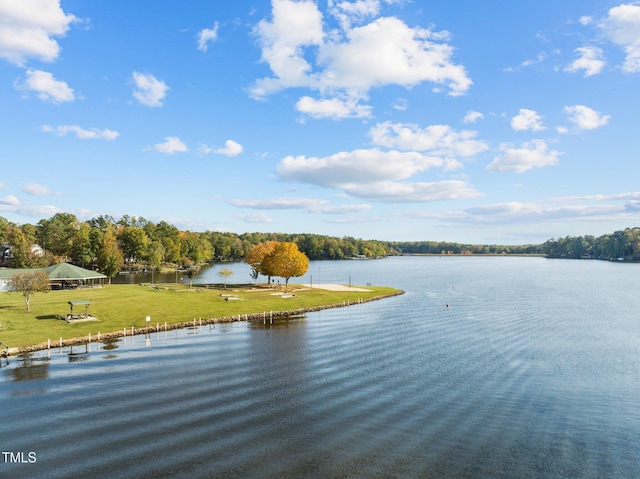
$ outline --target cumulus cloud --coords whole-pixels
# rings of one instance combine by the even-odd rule
[[[334,119],[364,116],[368,110],[352,107],[367,99],[370,90],[388,85],[400,85],[408,88],[423,82],[448,87],[450,96],[465,94],[472,83],[464,67],[452,61],[454,49],[447,43],[448,33],[418,27],[412,28],[396,17],[380,17],[364,25],[352,26],[378,14],[379,2],[368,0],[353,2],[329,2],[329,11],[340,20],[341,29],[325,32],[322,13],[313,1],[272,0],[272,20],[261,20],[254,30],[262,51],[262,61],[268,64],[274,75],[256,80],[250,90],[251,97],[259,99],[287,88],[303,87],[318,91],[322,98],[314,100],[307,96],[297,107],[314,118],[330,118]]]
[[[171,89],[162,81],[157,79],[151,74],[145,74],[137,72],[133,72],[132,77],[134,84],[134,89],[133,94],[134,98],[144,105],[152,107],[158,107],[162,106],[168,90]]]
[[[59,81],[54,78],[52,73],[39,70],[27,70],[25,80],[16,82],[15,87],[18,89],[26,92],[31,91],[36,92],[37,97],[42,100],[57,104],[74,101],[75,97],[74,90],[67,85],[64,81]]]
[[[12,195],[8,195],[0,199],[0,205],[16,206],[20,204],[20,202],[16,196]]]
[[[329,0],[328,4],[330,13],[338,20],[341,25],[342,29],[346,30],[350,29],[353,24],[359,24],[379,14],[380,10],[380,1],[376,0],[357,0],[353,2],[347,1],[339,1]]]
[[[36,217],[50,217],[62,211],[60,208],[50,205],[33,205],[11,204],[3,204],[0,199],[0,211],[5,212],[9,212],[25,216]]]
[[[119,135],[119,132],[107,129],[102,130],[95,128],[88,130],[76,125],[62,125],[55,127],[49,125],[45,125],[41,128],[44,132],[53,133],[59,136],[65,136],[69,133],[75,134],[78,139],[95,139],[112,140],[116,139]]]
[[[22,0],[18,1],[0,1],[0,22],[3,26],[0,30],[0,57],[18,66],[24,66],[27,59],[32,58],[46,62],[52,62],[59,56],[60,46],[54,38],[64,36],[69,29],[71,24],[78,20],[74,15],[65,13],[61,8],[59,0]]]
[[[631,73],[640,71],[640,4],[635,3],[622,4],[609,10],[607,15],[601,22],[599,26],[606,37],[613,43],[618,46],[622,47],[626,55],[625,60],[622,66],[622,70],[626,72]]]
[[[519,110],[519,114],[513,117],[511,121],[511,127],[517,131],[538,131],[546,129],[542,124],[542,118],[536,111],[523,108]]]
[[[593,76],[601,72],[606,64],[602,49],[592,46],[584,46],[586,47],[581,47],[574,50],[579,56],[575,61],[565,68],[565,71],[573,73],[583,70],[585,77]]]
[[[466,124],[471,123],[475,123],[477,120],[484,119],[484,115],[482,113],[475,111],[471,110],[467,112],[467,113],[463,119],[463,122]]]
[[[197,38],[198,50],[205,52],[207,52],[208,48],[208,44],[217,40],[219,24],[216,21],[213,28],[209,29],[205,28],[199,32]]]
[[[337,98],[318,100],[312,98],[308,96],[304,96],[295,104],[298,111],[307,115],[314,119],[327,118],[338,120],[348,118],[370,118],[372,107],[359,104],[356,98],[349,98],[345,100]]]
[[[436,167],[441,167],[446,164],[443,159],[414,152],[382,151],[376,148],[366,150],[364,149],[338,153],[322,158],[299,156],[289,156],[283,159],[277,166],[277,172],[283,179],[302,182],[327,187],[343,187],[347,184],[368,183],[384,181],[405,179],[417,173]]]
[[[35,183],[28,183],[23,186],[24,192],[33,196],[38,196],[61,195],[61,193],[57,193],[51,190],[49,187]]]
[[[503,154],[494,158],[493,162],[487,166],[486,170],[492,172],[499,172],[512,171],[516,173],[521,173],[536,168],[555,165],[559,162],[560,152],[553,150],[549,151],[547,144],[544,140],[533,140],[530,142],[526,142],[519,149],[508,144],[502,144],[500,148]]]
[[[608,115],[603,115],[596,111],[583,105],[566,106],[563,111],[568,117],[569,121],[575,125],[578,129],[585,130],[590,130],[606,125],[611,117]]]
[[[153,150],[162,153],[167,154],[171,154],[188,151],[188,146],[177,137],[173,137],[165,137],[165,142],[156,144],[154,145]]]
[[[422,128],[414,124],[384,122],[373,127],[369,133],[375,145],[405,150],[426,151],[438,156],[451,157],[469,157],[488,149],[487,143],[475,139],[477,132],[466,130],[458,132],[447,125],[433,125]]]
[[[217,149],[213,152],[220,154],[231,157],[236,156],[243,152],[243,146],[238,143],[232,140],[227,140],[225,143],[225,147]]]
[[[371,201],[395,203],[414,203],[471,198],[476,198],[483,195],[466,181],[458,180],[446,180],[435,182],[404,182],[384,181],[368,184],[350,184],[344,185],[344,189],[349,195],[366,199]]]
[[[308,158],[304,156],[295,157],[291,156],[284,158],[277,166],[277,171],[281,178],[285,180],[302,182],[323,187],[340,189],[347,195],[366,199],[371,201],[392,202],[418,202],[477,197],[481,194],[466,181],[412,182],[404,181],[418,173],[434,168],[449,169],[460,165],[457,162],[423,154],[419,152],[382,151],[375,148],[338,153],[322,158]]]

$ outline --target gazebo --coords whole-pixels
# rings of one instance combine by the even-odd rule
[[[61,289],[65,289],[66,285],[68,288],[68,282],[74,282],[72,287],[76,287],[80,284],[89,284],[93,286],[95,280],[99,280],[101,285],[103,284],[103,280],[107,278],[107,276],[97,272],[89,270],[67,263],[58,263],[60,264],[53,265],[45,269],[46,274],[48,275],[51,282],[59,283]]]
[[[77,300],[73,301],[69,301],[68,303],[70,306],[70,314],[66,317],[69,319],[75,319],[73,316],[73,310],[74,306],[80,305],[84,305],[85,307],[85,311],[84,316],[80,315],[75,315],[78,317],[82,317],[86,318],[89,317],[88,310],[88,308],[91,303],[89,300]]]

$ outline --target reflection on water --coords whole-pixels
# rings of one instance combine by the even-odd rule
[[[6,377],[15,382],[26,381],[34,381],[48,378],[49,374],[49,358],[40,356],[41,355],[25,354],[21,354],[15,358],[11,368],[5,368],[3,372]]]
[[[638,321],[640,276],[634,268],[600,262],[563,261],[523,258],[393,258],[381,261],[323,262],[322,276],[399,286],[408,293],[387,300],[309,314],[298,318],[216,324],[116,340],[89,347],[83,361],[69,363],[68,349],[16,359],[0,374],[0,436],[5,450],[37,452],[37,464],[0,465],[1,477],[282,478],[469,478],[556,477],[597,478],[640,477],[640,407],[640,325]],[[37,373],[39,366],[47,366],[47,374]]]

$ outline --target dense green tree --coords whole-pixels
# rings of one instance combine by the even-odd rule
[[[9,224],[8,220],[5,218],[0,216],[0,244],[6,242],[6,235]]]
[[[114,231],[110,228],[104,232],[102,239],[102,243],[97,253],[97,261],[100,271],[109,278],[109,285],[111,282],[111,278],[121,270],[124,259],[121,251],[118,246]]]
[[[127,225],[121,226],[118,228],[117,237],[118,243],[125,259],[133,263],[136,263],[147,258],[148,250],[150,244],[150,240],[142,227]]]
[[[38,242],[44,249],[50,251],[52,254],[65,260],[71,255],[73,239],[78,221],[75,215],[68,213],[57,213],[48,220],[44,219],[38,222],[37,227]]]
[[[82,222],[84,223],[78,223],[75,229],[72,239],[70,255],[72,262],[83,267],[92,262],[97,252],[93,246],[91,236],[91,227],[88,223]]]
[[[13,268],[26,268],[31,267],[31,247],[22,229],[16,225],[10,224],[9,225],[6,232],[6,239],[11,249],[9,260],[9,266]]]

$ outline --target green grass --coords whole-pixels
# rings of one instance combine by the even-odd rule
[[[146,316],[151,316],[151,325],[189,321],[195,318],[216,318],[244,314],[290,310],[335,304],[397,293],[394,288],[366,286],[372,292],[338,292],[315,289],[311,290],[296,290],[297,286],[289,285],[295,297],[287,299],[272,295],[273,289],[247,286],[212,289],[174,285],[158,285],[154,288],[148,285],[110,285],[103,288],[79,290],[52,291],[46,294],[38,293],[31,297],[31,311],[26,313],[23,295],[15,293],[0,293],[0,341],[13,348],[31,346],[45,342],[50,338],[53,344],[61,338],[67,339],[118,331],[130,327],[140,328],[146,326]],[[69,313],[68,301],[90,299],[89,313],[99,321],[68,323],[58,318]],[[239,297],[239,301],[226,301],[221,294],[229,294]],[[84,306],[76,306],[73,314],[84,313]]]

